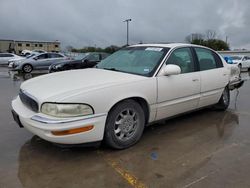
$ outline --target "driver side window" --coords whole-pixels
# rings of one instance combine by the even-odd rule
[[[194,72],[195,70],[194,62],[191,50],[187,47],[183,47],[185,48],[181,48],[177,49],[173,52],[171,54],[166,63],[167,64],[171,64],[178,65],[181,69],[181,73],[185,73]]]

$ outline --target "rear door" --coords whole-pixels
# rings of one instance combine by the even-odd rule
[[[229,82],[229,76],[230,72],[224,66],[220,57],[214,52],[213,51],[206,48],[195,47],[194,49],[198,63],[200,71],[201,81],[201,96],[198,107],[201,107],[210,105],[214,104],[218,102],[221,96],[224,89]]]
[[[184,47],[180,48],[174,50],[169,57],[167,61],[163,66],[166,66],[166,64],[174,64],[180,66],[181,70],[181,74],[177,75],[165,76],[157,76],[158,88],[157,111],[156,120],[165,118],[191,110],[197,108],[200,97],[200,77],[193,53],[190,47]]]
[[[46,53],[39,55],[34,58],[35,59],[37,59],[33,62],[32,63],[33,68],[38,69],[44,69],[45,64],[46,66],[46,61],[47,61],[49,57],[47,53]]]
[[[66,58],[62,55],[57,53],[48,53],[48,58],[44,63],[44,69],[48,69],[48,68],[51,64],[56,63]]]

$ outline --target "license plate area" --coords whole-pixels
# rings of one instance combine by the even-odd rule
[[[13,110],[11,111],[13,116],[14,121],[18,124],[20,128],[23,128],[23,126],[17,113]]]

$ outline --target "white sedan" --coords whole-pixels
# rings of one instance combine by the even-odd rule
[[[236,56],[231,56],[231,58],[234,64],[239,65],[237,66],[241,69],[239,70],[245,69],[249,71],[250,69],[250,56],[240,55],[234,55]]]
[[[231,66],[228,66],[224,59],[211,49],[199,46],[186,44],[142,44],[124,48],[101,61],[96,68],[61,72],[37,77],[24,82],[21,86],[19,96],[12,101],[13,117],[17,123],[42,138],[49,141],[62,144],[79,144],[100,141],[104,140],[106,144],[114,148],[121,149],[127,148],[138,142],[143,132],[145,126],[153,122],[212,105],[221,110],[226,110],[230,102],[230,95],[229,88],[231,76]]]

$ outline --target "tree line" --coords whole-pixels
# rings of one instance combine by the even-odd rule
[[[66,47],[67,50],[71,52],[81,53],[92,52],[104,52],[109,53],[111,54],[120,49],[124,47],[114,46],[116,45],[112,45],[105,48],[97,47],[95,47],[91,46],[85,47],[78,49],[70,46]]]
[[[228,43],[218,38],[217,34],[215,31],[211,30],[208,30],[204,33],[193,33],[189,35],[185,38],[185,41],[188,43],[205,46],[210,48],[216,50],[216,51],[229,50],[230,48]],[[95,47],[91,46],[85,47],[78,49],[71,46],[66,47],[67,51],[80,53],[93,52],[104,52],[109,53],[111,54],[124,47],[126,47],[126,45],[121,47],[114,45],[112,45],[105,48]]]
[[[230,50],[230,48],[228,43],[218,38],[216,32],[212,30],[208,30],[204,33],[195,33],[191,34],[186,37],[186,42],[193,44],[200,45],[208,47],[217,51]]]

